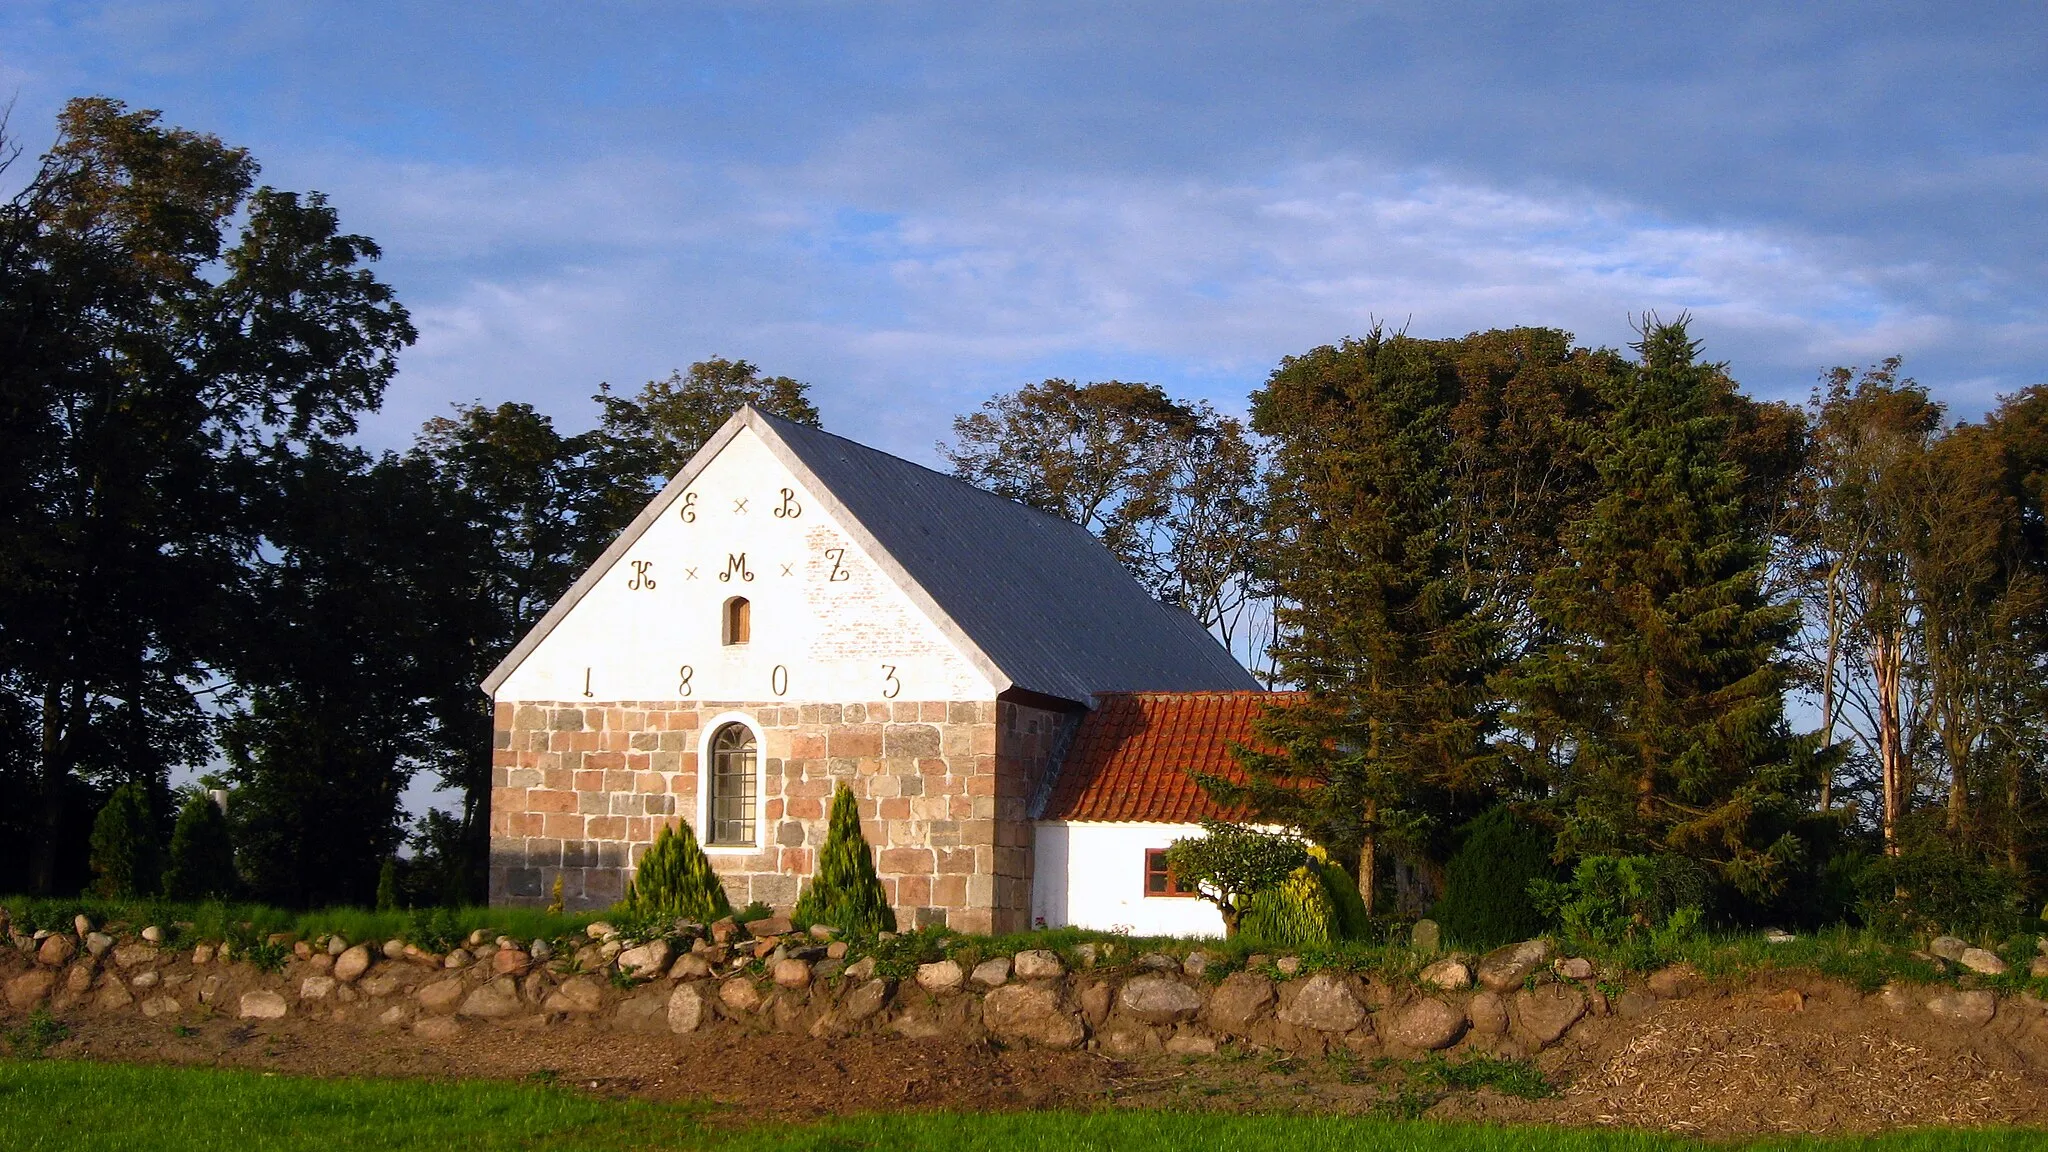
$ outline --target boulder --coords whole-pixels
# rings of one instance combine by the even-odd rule
[[[1215,963],[1217,958],[1205,950],[1199,949],[1189,952],[1182,962],[1182,970],[1188,975],[1198,977],[1205,975],[1209,968]],[[1171,1040],[1169,1040],[1169,1049],[1171,1049]]]
[[[1084,1018],[1091,1027],[1099,1027],[1109,1015],[1114,996],[1114,989],[1107,983],[1099,980],[1090,983],[1079,992],[1077,1000]]]
[[[88,954],[94,957],[102,956],[114,946],[115,941],[111,936],[96,931],[85,935],[85,944]]]
[[[1928,951],[1938,958],[1952,962],[1959,962],[1970,946],[1966,941],[1952,936],[1938,936],[1929,943]]]
[[[1007,1041],[1018,1041],[1048,1049],[1070,1049],[1078,1047],[1085,1037],[1085,1030],[1077,1014],[1063,1007],[1056,989],[1047,985],[1009,984],[990,991],[982,1002],[982,1021],[990,1032]]]
[[[163,939],[163,933],[161,928],[153,924],[142,929],[140,935],[143,940],[152,944],[160,944]]]
[[[1418,982],[1426,987],[1451,991],[1461,990],[1471,987],[1473,981],[1471,969],[1461,960],[1454,958],[1445,958],[1426,966],[1418,976]]]
[[[1439,999],[1427,997],[1393,1013],[1393,1023],[1383,1032],[1392,1042],[1416,1050],[1432,1051],[1448,1047],[1458,1039],[1466,1025],[1465,1012]]]
[[[1650,975],[1646,983],[1649,991],[1660,998],[1674,999],[1687,997],[1704,987],[1705,981],[1690,964],[1678,964],[1664,968]]]
[[[6,995],[9,1005],[17,1009],[28,1009],[48,995],[57,982],[56,973],[47,969],[36,969],[15,977],[7,982]]]
[[[762,999],[759,991],[750,979],[743,977],[726,980],[720,987],[719,994],[721,1002],[734,1013],[741,1014],[752,1012],[760,1006]]]
[[[133,996],[119,981],[111,981],[104,985],[95,1000],[95,1007],[102,1011],[112,1011],[127,1007],[133,1003]]]
[[[446,1042],[459,1039],[463,1033],[462,1025],[456,1020],[448,1017],[427,1017],[416,1022],[412,1028],[413,1034],[421,1039],[437,1042]]]
[[[1350,1032],[1367,1022],[1367,1013],[1347,981],[1334,973],[1324,972],[1312,976],[1303,982],[1299,990],[1277,1015],[1280,1021],[1291,1026],[1329,1033]]]
[[[390,995],[398,991],[404,986],[402,981],[397,974],[387,971],[378,973],[362,980],[359,986],[364,994],[371,997],[380,997]]]
[[[1203,1006],[1202,997],[1193,989],[1176,979],[1163,975],[1145,975],[1134,978],[1124,985],[1117,998],[1125,1012],[1148,1023],[1162,1025],[1193,1019]]]
[[[1996,997],[1991,991],[1977,990],[1973,991],[1945,991],[1930,997],[1925,1001],[1928,1012],[1947,1023],[1970,1028],[1981,1027],[1992,1020],[1996,1012]]]
[[[1163,1051],[1163,1045],[1156,1031],[1152,1028],[1136,1021],[1119,1019],[1109,1024],[1097,1034],[1097,1046],[1101,1052],[1114,1058],[1132,1058],[1156,1054]]]
[[[242,994],[238,1003],[238,1017],[245,1019],[278,1019],[287,1015],[288,1007],[282,995],[270,990],[258,990]],[[148,1010],[148,1001],[143,1007]]]
[[[368,971],[373,960],[368,945],[358,944],[344,950],[335,960],[333,971],[334,978],[345,984],[352,984]]]
[[[445,1015],[455,1013],[465,993],[465,987],[459,979],[447,979],[428,984],[418,989],[415,995],[423,1010],[433,1015]]]
[[[94,931],[94,926],[89,918],[82,913],[75,915],[73,922],[74,931],[78,937],[82,939]]]
[[[969,980],[975,987],[984,989],[1000,987],[1009,981],[1013,961],[1008,957],[995,957],[977,964],[970,974]]]
[[[158,995],[142,1000],[140,1007],[145,1017],[153,1019],[179,1014],[181,1006],[176,999],[167,995]],[[276,1017],[284,1014],[282,998],[274,993],[263,993],[275,999]],[[249,1012],[244,1012],[243,1016],[251,1016]],[[273,1018],[260,1015],[256,1018]]]
[[[1478,981],[1488,989],[1497,992],[1509,992],[1522,986],[1527,979],[1550,955],[1547,941],[1536,939],[1509,945],[1486,954],[1478,963],[1475,974]]]
[[[1218,1042],[1213,1036],[1197,1031],[1180,1030],[1166,1040],[1164,1046],[1165,1053],[1178,1055],[1214,1055],[1218,1049]]]
[[[672,946],[665,940],[657,940],[622,951],[617,958],[619,968],[627,977],[635,979],[652,979],[665,974],[673,955]]]
[[[1178,974],[1182,971],[1181,962],[1171,956],[1156,952],[1150,952],[1139,956],[1133,963],[1140,970],[1169,974]]]
[[[698,985],[685,983],[676,986],[667,1001],[666,1015],[669,1032],[683,1034],[693,1032],[702,1025],[707,1008],[703,994]]]
[[[2048,955],[2037,955],[2031,959],[2029,967],[2029,976],[2033,979],[2041,979],[2048,976]]]
[[[789,989],[800,989],[809,987],[811,977],[811,965],[806,960],[787,958],[775,962],[772,969],[772,978],[777,986]]]
[[[458,1015],[490,1019],[501,1019],[520,1014],[522,1007],[515,980],[507,976],[501,976],[470,991],[459,1006]]]
[[[465,968],[474,962],[474,957],[467,949],[459,947],[448,952],[441,963],[447,969],[455,970]]]
[[[1043,949],[1034,949],[1017,953],[1013,962],[1014,972],[1017,978],[1023,980],[1035,980],[1056,979],[1064,975],[1064,966],[1056,952]]]
[[[916,977],[917,984],[926,991],[936,994],[958,992],[965,981],[965,973],[959,963],[950,959],[918,966]]]
[[[1411,930],[1411,949],[1426,954],[1441,950],[1441,929],[1436,921],[1424,918],[1417,921]]]
[[[89,958],[73,965],[65,974],[65,986],[72,994],[82,994],[90,989],[97,973],[94,962]]]
[[[1210,996],[1207,1011],[1208,1023],[1216,1030],[1235,1035],[1247,1035],[1254,1024],[1265,1017],[1277,998],[1271,980],[1254,972],[1237,972],[1226,977]]]
[[[43,965],[54,968],[64,966],[76,953],[77,949],[70,937],[53,933],[44,939],[37,953],[37,962]]]
[[[888,980],[871,979],[854,988],[847,996],[839,1010],[839,1017],[848,1024],[857,1024],[875,1015],[887,1006],[894,988]]]
[[[207,943],[201,943],[194,946],[191,961],[195,966],[202,966],[208,964],[213,960],[217,950],[214,945]]]
[[[601,1008],[603,988],[595,979],[588,976],[574,976],[564,981],[544,1002],[543,1011],[550,1013],[595,1013]]]
[[[874,957],[868,956],[862,958],[846,967],[844,971],[845,977],[850,980],[865,981],[874,978],[877,966]]]
[[[1964,967],[1979,974],[1994,976],[2004,975],[2009,967],[2006,961],[1993,952],[1979,947],[1965,948],[1957,961]]]
[[[1300,973],[1302,963],[1298,956],[1285,956],[1274,962],[1274,967],[1282,976],[1291,977]]]
[[[394,938],[385,942],[382,948],[384,956],[390,960],[399,960],[406,956],[407,944],[402,940]]]
[[[791,933],[795,928],[787,916],[772,916],[744,923],[744,926],[749,934],[757,939],[772,936],[779,936]]]
[[[1472,997],[1465,1009],[1473,1031],[1482,1035],[1497,1036],[1507,1033],[1510,1023],[1506,1002],[1499,994],[1488,990],[1483,990]]]
[[[1558,975],[1569,980],[1589,980],[1594,974],[1593,964],[1582,956],[1557,959],[1553,967]]]
[[[678,958],[670,969],[669,976],[672,980],[704,978],[711,974],[712,968],[710,961],[701,953],[692,952],[685,954]]]
[[[1546,984],[1532,990],[1521,991],[1514,996],[1514,1015],[1522,1030],[1543,1047],[1554,1043],[1586,1012],[1586,998],[1577,987],[1561,984]]]
[[[594,941],[600,941],[617,935],[616,928],[608,922],[600,920],[587,925],[585,931],[587,938]]]
[[[299,992],[300,1000],[325,1000],[333,995],[338,984],[333,977],[325,975],[316,975],[305,978],[301,983]]]

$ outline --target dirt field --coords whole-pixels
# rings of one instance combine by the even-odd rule
[[[237,1067],[316,1075],[549,1079],[601,1095],[714,1101],[747,1122],[909,1109],[956,1110],[1119,1107],[1356,1113],[1376,1110],[1459,1118],[1624,1126],[1716,1136],[1785,1132],[1845,1133],[1924,1125],[2001,1123],[2048,1126],[2048,1006],[2008,999],[1988,1027],[1947,1026],[1924,1014],[1894,1016],[1877,1000],[1836,984],[1782,980],[1768,988],[1641,1005],[1639,1014],[1589,1019],[1535,1061],[1561,1092],[1540,1101],[1432,1085],[1407,1063],[1350,1056],[1303,1060],[1272,1051],[1114,1061],[1089,1052],[1049,1052],[871,1034],[825,1043],[728,1027],[682,1037],[626,1035],[575,1022],[525,1027],[472,1023],[451,1040],[427,1040],[401,1030],[357,1030],[293,1019],[256,1024],[220,1019],[174,1026],[126,1016],[83,1016],[51,1056]]]

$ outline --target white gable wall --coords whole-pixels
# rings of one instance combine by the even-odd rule
[[[495,695],[499,701],[650,700],[990,700],[996,689],[806,491],[751,428],[741,428],[666,511],[599,580],[503,682]],[[751,639],[744,646],[722,644],[722,605],[735,595],[751,602]]]
[[[1101,930],[1128,930],[1137,935],[1224,936],[1221,913],[1209,902],[1200,898],[1147,896],[1144,885],[1146,851],[1166,848],[1175,840],[1203,835],[1198,824],[1073,821],[1039,821],[1034,830],[1036,868],[1033,885],[1033,917],[1049,927],[1073,926]]]

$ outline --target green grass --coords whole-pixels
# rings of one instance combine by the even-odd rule
[[[603,913],[552,914],[540,909],[483,907],[382,911],[351,907],[338,907],[300,911],[259,904],[210,902],[190,903],[150,900],[114,901],[93,897],[45,898],[14,896],[0,898],[13,924],[30,932],[39,929],[69,931],[76,915],[84,914],[97,926],[123,926],[134,931],[153,924],[171,933],[174,942],[262,939],[276,932],[307,939],[338,933],[353,941],[382,941],[396,936],[436,950],[451,947],[478,928],[524,940],[540,938],[554,940],[581,935],[587,925],[603,917]]]
[[[1812,1152],[1963,1152],[2033,1149],[2048,1143],[2048,1134],[2007,1130],[1928,1131],[1854,1140],[1774,1140],[1721,1146],[1648,1133],[1466,1125],[1360,1118],[1139,1111],[881,1115],[813,1125],[738,1126],[734,1116],[695,1106],[601,1100],[544,1083],[302,1079],[251,1072],[52,1061],[0,1061],[0,1147],[16,1152],[77,1152],[141,1148],[156,1152],[265,1152],[272,1149],[480,1150],[580,1150],[685,1149],[709,1152],[847,1152],[857,1149],[945,1152],[1180,1152],[1274,1147],[1296,1152],[1452,1152],[1659,1152],[1726,1147]]]

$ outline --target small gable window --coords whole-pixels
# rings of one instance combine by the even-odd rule
[[[715,846],[752,846],[756,840],[756,745],[752,733],[745,725],[734,723],[723,726],[714,737],[711,746],[712,770],[710,776],[709,802],[711,830],[710,843]]]
[[[1144,896],[1149,897],[1199,897],[1199,893],[1193,886],[1184,886],[1168,867],[1166,849],[1147,849],[1145,855]]]
[[[725,602],[723,611],[722,642],[726,645],[744,644],[750,642],[751,614],[749,601],[743,597],[733,597]]]

